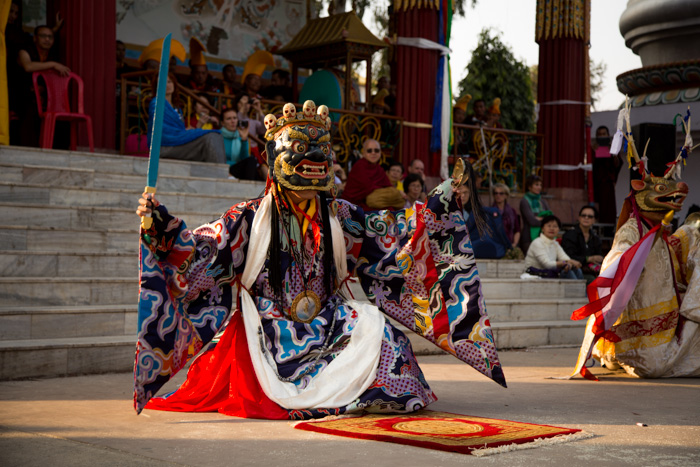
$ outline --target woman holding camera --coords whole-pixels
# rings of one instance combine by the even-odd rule
[[[264,137],[266,131],[263,123],[264,117],[260,100],[256,98],[251,99],[247,94],[241,92],[234,100],[234,107],[238,112],[238,119],[241,124],[247,126],[250,134],[261,138]],[[257,152],[257,144],[252,139],[250,143],[251,152]]]

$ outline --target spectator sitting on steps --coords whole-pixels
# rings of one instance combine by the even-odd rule
[[[223,139],[218,130],[186,129],[181,111],[178,107],[176,87],[176,80],[173,74],[169,73],[167,79],[167,85],[165,94],[166,98],[164,109],[162,128],[161,155],[162,158],[220,163],[226,163],[226,158]],[[152,131],[156,99],[152,99],[149,106],[148,141],[149,147]],[[157,80],[153,81],[153,94],[156,95]]]
[[[347,183],[342,197],[366,210],[376,210],[389,208],[400,209],[404,207],[405,202],[404,195],[393,186],[379,162],[381,158],[381,151],[379,142],[373,139],[366,139],[362,148],[362,158],[353,165],[348,176]]]
[[[564,251],[557,241],[556,238],[561,227],[561,222],[556,216],[550,215],[543,218],[541,225],[541,234],[531,244],[525,259],[526,272],[530,274],[551,278],[578,279],[583,279],[580,262],[569,257]]]
[[[598,276],[604,258],[602,252],[602,246],[600,238],[593,232],[592,227],[597,218],[597,210],[592,206],[584,206],[580,209],[578,223],[573,229],[568,231],[563,235],[562,242],[562,247],[569,256],[583,265],[582,269],[585,278],[589,282]]]

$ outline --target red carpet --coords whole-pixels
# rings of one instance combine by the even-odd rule
[[[339,418],[334,420],[301,422],[294,426],[299,429],[347,437],[390,442],[439,450],[470,454],[476,449],[491,448],[508,445],[529,443],[539,439],[552,438],[559,435],[569,435],[582,430],[486,418],[425,410],[414,413],[402,415],[381,415],[373,414],[356,417]]]

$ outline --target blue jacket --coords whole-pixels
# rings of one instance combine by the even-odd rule
[[[219,130],[211,130],[193,129],[187,130],[182,119],[182,116],[179,110],[174,109],[170,103],[166,101],[164,107],[161,146],[180,146],[188,143],[208,133],[213,132],[219,133]],[[150,148],[155,109],[155,99],[152,99],[149,105],[149,115],[147,139]]]

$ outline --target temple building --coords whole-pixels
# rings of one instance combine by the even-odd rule
[[[674,117],[679,114],[684,115],[689,107],[692,113],[691,135],[696,143],[700,141],[700,2],[689,0],[630,0],[619,21],[620,32],[629,48],[642,59],[642,68],[631,70],[617,76],[618,90],[629,97],[632,105],[631,120],[638,147],[644,147],[649,139],[648,153],[652,169],[663,170],[665,163],[675,158],[685,138],[680,125],[673,126]],[[593,130],[603,124],[615,132],[618,111],[594,112],[591,117]],[[622,169],[618,180],[615,198],[619,207],[629,191],[629,171]],[[683,180],[691,186],[700,186],[700,170],[689,165],[689,169],[684,172]],[[681,213],[681,219],[693,204],[700,205],[700,191],[691,190]]]

